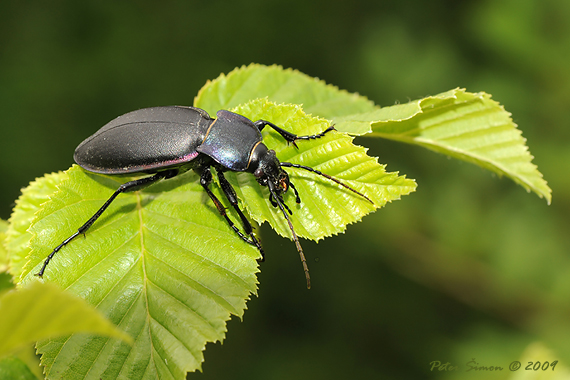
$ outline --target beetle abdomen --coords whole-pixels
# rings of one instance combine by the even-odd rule
[[[80,144],[75,151],[74,158],[79,165],[89,171],[107,174],[124,174],[138,172],[154,172],[174,166],[182,165],[193,160],[199,154],[195,148],[203,141],[205,133],[212,120],[205,111],[191,107],[176,107],[156,107],[143,109],[131,112],[116,118]]]

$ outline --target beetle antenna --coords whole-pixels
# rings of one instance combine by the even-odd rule
[[[278,206],[281,210],[287,221],[290,229],[292,233],[293,238],[301,259],[307,283],[307,289],[311,288],[309,271],[305,256],[297,235],[294,229],[290,218],[285,209],[283,202],[277,194],[275,190],[274,186],[272,182],[268,181],[268,187],[271,195],[276,202]]]
[[[290,167],[303,169],[324,177],[336,183],[357,194],[369,201],[370,203],[375,204],[372,200],[365,195],[356,190],[337,179],[327,174],[321,172],[311,167],[287,162],[280,162],[281,167]]]

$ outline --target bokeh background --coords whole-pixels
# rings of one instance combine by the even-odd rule
[[[315,243],[303,241],[312,274],[313,289],[306,291],[304,277],[293,243],[277,236],[266,225],[260,229],[268,260],[261,266],[259,296],[250,300],[243,322],[233,318],[224,344],[209,344],[202,372],[189,376],[198,379],[360,379],[475,378],[465,364],[474,359],[479,365],[504,367],[504,371],[479,373],[487,379],[509,378],[508,363],[521,357],[530,344],[539,342],[553,352],[550,359],[568,365],[570,358],[570,261],[569,249],[570,173],[569,127],[570,76],[570,2],[563,0],[468,0],[396,1],[360,0],[144,1],[58,0],[50,2],[8,0],[0,2],[0,218],[7,219],[20,191],[28,182],[45,173],[69,168],[75,146],[111,119],[130,110],[157,105],[191,105],[198,90],[208,80],[250,62],[288,66],[370,98],[380,105],[393,105],[459,87],[491,93],[510,112],[526,138],[537,165],[553,189],[553,205],[477,167],[418,148],[387,141],[359,139],[388,169],[418,180],[418,191],[349,227],[346,234]],[[430,371],[432,360],[459,366],[455,372]]]

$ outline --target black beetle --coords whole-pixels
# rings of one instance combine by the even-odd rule
[[[297,204],[301,202],[299,195],[283,166],[304,169],[325,177],[352,191],[373,203],[369,198],[336,179],[310,167],[286,162],[280,162],[273,150],[269,150],[262,141],[261,130],[266,126],[273,128],[288,142],[297,147],[296,141],[320,138],[335,128],[330,127],[321,133],[307,136],[298,136],[283,129],[268,121],[260,120],[254,122],[238,114],[223,110],[217,111],[217,119],[211,118],[206,111],[195,107],[167,106],[140,109],[118,117],[107,124],[80,144],[75,150],[74,159],[82,168],[95,173],[118,175],[137,173],[154,174],[121,185],[93,216],[72,235],[55,248],[47,257],[37,275],[41,277],[50,261],[59,250],[80,234],[84,234],[120,193],[140,190],[162,179],[171,178],[190,169],[200,174],[200,182],[220,213],[239,237],[248,243],[256,246],[264,260],[264,252],[253,232],[252,225],[238,206],[238,199],[234,189],[224,176],[224,171],[245,172],[252,173],[260,185],[269,187],[271,205],[280,208],[289,225],[295,243],[301,258],[307,281],[307,287],[310,288],[310,277],[303,251],[287,212],[292,215],[282,196],[290,187],[294,190]],[[244,233],[237,228],[226,213],[223,205],[208,187],[212,181],[211,167],[215,168],[222,191],[241,219]]]

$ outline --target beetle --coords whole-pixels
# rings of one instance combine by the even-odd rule
[[[274,150],[270,150],[263,142],[262,129],[267,126],[279,133],[286,141],[297,147],[296,141],[321,138],[335,128],[331,126],[324,131],[316,135],[299,136],[287,131],[268,121],[260,120],[253,122],[244,116],[225,110],[218,111],[215,119],[202,109],[186,106],[164,106],[139,109],[115,118],[81,143],[75,150],[74,159],[77,164],[89,172],[112,175],[151,174],[128,182],[121,185],[87,222],[55,248],[47,257],[37,275],[42,277],[50,261],[57,252],[78,236],[85,233],[102,214],[119,194],[141,190],[160,180],[172,178],[188,170],[193,170],[199,174],[201,184],[220,214],[239,237],[259,250],[263,262],[265,255],[262,247],[255,236],[252,225],[239,206],[236,192],[223,173],[227,171],[252,173],[259,184],[269,189],[269,199],[272,205],[279,208],[287,221],[303,265],[308,287],[310,289],[310,276],[304,253],[289,216],[293,213],[283,200],[283,193],[293,188],[297,204],[301,202],[299,194],[284,168],[289,167],[303,169],[324,177],[357,194],[372,203],[368,197],[338,180],[311,167],[292,163],[279,161]],[[210,188],[213,179],[211,171],[213,167],[216,172],[221,190],[241,220],[243,232],[238,228],[227,214],[223,205]]]

